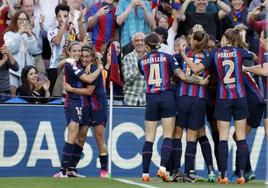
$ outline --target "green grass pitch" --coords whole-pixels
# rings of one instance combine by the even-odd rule
[[[88,178],[72,178],[64,179],[46,178],[16,177],[14,178],[0,178],[0,188],[137,188],[141,187],[154,188],[196,188],[224,188],[226,187],[231,188],[235,187],[248,188],[265,188],[266,186],[263,181],[255,181],[242,185],[229,184],[227,185],[220,185],[213,183],[202,182],[200,183],[162,183],[158,178],[153,178],[152,182],[144,184],[139,178],[120,178],[134,183],[134,185],[123,183],[115,179]]]

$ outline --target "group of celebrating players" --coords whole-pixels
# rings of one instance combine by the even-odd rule
[[[246,138],[252,128],[258,127],[263,116],[267,135],[268,122],[266,109],[267,103],[267,87],[266,80],[268,73],[268,64],[267,53],[263,54],[262,63],[255,66],[253,62],[258,62],[258,56],[246,50],[247,46],[243,41],[238,30],[234,29],[226,30],[221,40],[220,47],[208,48],[208,44],[214,43],[200,25],[195,25],[189,35],[189,44],[182,37],[177,52],[174,56],[158,51],[160,45],[159,36],[153,32],[145,37],[146,54],[138,62],[139,69],[144,76],[147,84],[146,93],[145,127],[146,137],[142,152],[143,175],[142,180],[146,182],[150,181],[149,169],[158,121],[162,120],[163,134],[163,141],[161,149],[161,163],[157,174],[164,182],[177,181],[196,182],[195,178],[191,173],[194,169],[197,141],[201,146],[202,151],[208,170],[208,181],[224,184],[229,182],[227,175],[228,147],[228,140],[231,119],[235,120],[235,132],[234,137],[237,146],[236,167],[232,182],[243,184],[247,181],[254,179],[255,175],[250,166],[249,151]],[[100,177],[108,177],[107,166],[108,153],[104,137],[104,131],[107,118],[107,98],[102,75],[103,68],[94,49],[89,46],[82,46],[77,42],[71,42],[67,48],[69,58],[64,61],[64,65],[65,112],[68,125],[68,136],[62,154],[61,169],[53,177],[82,177],[77,172],[76,167],[81,157],[89,126],[93,126],[100,155],[101,170]],[[205,115],[210,123],[215,147],[214,151],[219,171],[217,180],[212,160],[212,151],[205,130]],[[180,168],[181,164],[182,146],[181,140],[184,128],[186,131],[185,169],[183,174]],[[264,88],[264,93],[261,92],[252,74],[262,76],[262,84]]]
[[[247,46],[243,41],[239,31],[235,29],[229,29],[225,31],[220,43],[220,47],[208,48],[208,44],[214,43],[200,25],[195,25],[189,35],[189,46],[182,42],[179,48],[179,52],[174,56],[156,51],[159,47],[159,38],[153,33],[145,37],[145,42],[147,54],[138,60],[139,69],[144,76],[147,84],[146,95],[145,125],[146,139],[143,148],[142,158],[143,170],[142,180],[146,182],[150,181],[149,168],[152,155],[152,150],[158,121],[161,120],[163,129],[163,141],[161,149],[161,165],[156,175],[166,182],[179,181],[195,182],[196,178],[193,174],[197,141],[201,146],[202,151],[208,170],[208,181],[223,184],[231,182],[239,184],[255,179],[255,175],[251,168],[249,156],[249,150],[246,139],[251,129],[259,126],[263,116],[267,139],[268,120],[267,115],[267,86],[266,79],[268,75],[268,64],[267,53],[262,54],[262,64],[254,66],[254,62],[258,62],[258,56],[246,50]],[[227,175],[228,147],[229,128],[233,118],[235,126],[234,138],[237,146],[236,159],[236,170],[230,179]],[[217,179],[213,166],[211,148],[204,127],[206,114],[211,125],[213,138],[215,146],[214,150],[219,171]],[[180,168],[180,163],[182,152],[181,138],[183,133],[183,129],[186,129],[185,169],[183,174]],[[263,94],[260,90],[251,73],[262,76]],[[260,40],[264,40],[263,34]]]

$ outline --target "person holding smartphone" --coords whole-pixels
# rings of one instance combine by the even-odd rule
[[[37,45],[37,41],[31,29],[30,22],[30,20],[26,12],[22,11],[17,11],[13,17],[9,26],[6,33],[5,32],[4,37],[5,45],[8,47],[9,51],[14,58],[18,63],[19,65],[19,69],[17,72],[12,70],[10,70],[10,79],[11,95],[15,96],[17,87],[21,84],[21,72],[23,68],[24,67],[28,65],[33,65],[34,63],[34,59],[32,55],[30,54],[35,54],[37,49],[38,49]]]
[[[88,20],[87,25],[88,29],[92,32],[91,38],[92,36],[92,41],[95,46],[96,50],[96,52],[101,52],[101,49],[102,45],[108,42],[113,38],[115,37],[116,28],[115,17],[115,13],[116,9],[113,5],[113,0],[105,0],[103,1],[97,2],[97,3],[88,8],[88,10],[85,16],[85,19]]]

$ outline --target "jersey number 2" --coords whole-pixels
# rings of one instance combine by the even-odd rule
[[[155,85],[156,87],[160,87],[162,83],[162,80],[160,74],[160,69],[159,64],[151,64],[150,67],[150,72],[148,80],[148,84],[151,85]]]
[[[229,67],[228,70],[223,79],[224,84],[232,84],[236,82],[235,77],[232,77],[232,75],[234,71],[234,62],[231,60],[224,60],[222,64],[223,66],[227,66]]]

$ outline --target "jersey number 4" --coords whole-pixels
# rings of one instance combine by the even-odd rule
[[[234,67],[234,62],[231,60],[224,60],[222,64],[224,66],[222,67],[227,66],[228,66],[228,69],[223,79],[224,84],[232,84],[236,82],[235,77],[233,77]]]
[[[160,69],[159,64],[151,64],[150,67],[150,71],[148,80],[148,84],[151,85],[155,85],[156,87],[160,87],[162,83],[162,80],[160,74]]]

